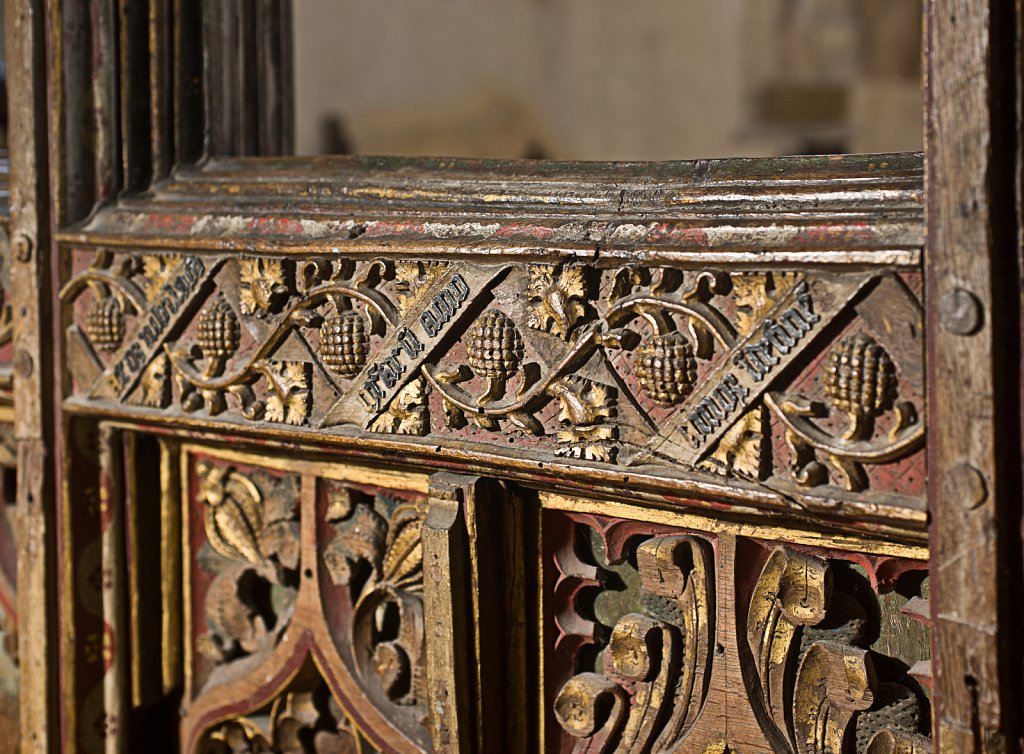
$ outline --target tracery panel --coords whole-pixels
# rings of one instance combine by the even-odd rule
[[[185,513],[185,713],[182,724],[183,751],[216,751],[248,737],[251,747],[263,741],[274,751],[290,751],[288,740],[313,742],[314,751],[420,751],[427,745],[421,528],[427,507],[424,477],[299,462],[185,446],[181,456]],[[258,731],[253,716],[266,718],[266,725]]]

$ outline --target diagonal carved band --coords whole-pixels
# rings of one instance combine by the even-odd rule
[[[447,335],[471,310],[467,304],[479,296],[510,265],[488,266],[452,263],[424,292],[406,314],[386,336],[375,360],[367,364],[354,379],[345,394],[329,409],[322,422],[321,428],[351,423],[365,429],[387,407],[402,388],[417,372],[419,368],[444,341]]]
[[[693,467],[714,448],[715,444],[746,412],[760,397],[776,377],[812,343],[818,333],[833,320],[876,275],[872,274],[861,276],[805,278],[792,287],[776,304],[757,328],[748,333],[718,365],[665,425],[633,459],[629,465],[648,463],[656,453]]]

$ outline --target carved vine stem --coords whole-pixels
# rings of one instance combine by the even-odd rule
[[[108,286],[121,292],[138,313],[146,310],[146,296],[140,288],[125,277],[100,269],[87,269],[69,281],[59,292],[59,298],[64,302],[71,300],[86,286],[99,284]]]
[[[334,284],[325,284],[309,290],[303,297],[294,301],[285,311],[277,325],[240,366],[230,373],[213,378],[197,372],[193,367],[185,351],[168,348],[168,353],[175,368],[180,372],[196,387],[203,390],[225,390],[248,378],[257,362],[266,359],[296,324],[296,316],[321,304],[330,297],[349,298],[361,301],[382,317],[388,325],[394,327],[398,321],[397,314],[390,303],[376,291],[365,290]]]
[[[527,411],[538,401],[550,397],[551,386],[564,375],[572,372],[582,364],[595,348],[603,345],[620,346],[622,333],[617,331],[634,318],[647,317],[653,312],[678,314],[698,323],[710,333],[727,350],[735,344],[735,335],[731,326],[720,313],[702,304],[681,303],[667,299],[642,294],[622,299],[608,310],[603,320],[592,324],[580,332],[565,355],[545,376],[526,390],[521,390],[511,402],[482,405],[465,391],[445,383],[436,372],[427,367],[422,370],[431,387],[441,393],[446,401],[468,414],[492,418],[499,418]],[[663,318],[654,318],[659,334],[669,331],[672,326]]]

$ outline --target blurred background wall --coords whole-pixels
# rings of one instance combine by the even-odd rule
[[[622,160],[661,160],[725,156],[913,150],[921,149],[921,0],[430,0],[295,0],[296,146],[298,154],[343,153]]]

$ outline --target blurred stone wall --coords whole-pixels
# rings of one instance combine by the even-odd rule
[[[473,0],[295,0],[297,152],[601,159],[654,160],[746,155],[913,150],[921,146],[921,0]]]

